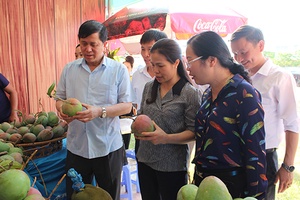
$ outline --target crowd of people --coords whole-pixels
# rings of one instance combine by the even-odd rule
[[[212,31],[202,32],[191,37],[188,41],[184,57],[176,41],[168,38],[164,32],[152,29],[145,32],[140,38],[141,54],[145,64],[133,73],[134,57],[126,56],[124,64],[105,56],[108,32],[103,24],[95,20],[88,20],[79,26],[78,35],[79,43],[76,47],[74,61],[67,63],[62,72],[56,90],[56,96],[62,99],[75,98],[82,102],[84,109],[71,118],[62,113],[62,101],[57,98],[56,105],[58,114],[68,123],[66,169],[74,168],[82,177],[83,182],[91,183],[94,176],[98,186],[106,190],[115,200],[120,199],[120,185],[125,153],[124,138],[121,133],[120,116],[135,115],[133,108],[137,109],[137,115],[143,114],[148,115],[153,121],[156,130],[152,132],[142,132],[143,136],[135,136],[135,148],[142,199],[147,200],[159,199],[164,200],[176,199],[177,191],[188,182],[188,166],[191,159],[195,166],[194,174],[192,183],[198,186],[205,177],[213,175],[219,178],[224,182],[233,198],[251,196],[259,199],[274,200],[277,192],[281,193],[288,189],[293,182],[294,165],[299,135],[299,116],[297,112],[296,83],[291,73],[276,65],[263,54],[265,41],[260,29],[247,25],[239,27],[232,35],[229,49],[221,36]],[[17,120],[17,94],[7,79],[0,73],[0,114],[0,122]],[[287,143],[282,164],[278,162],[277,149],[282,142]],[[67,177],[67,198],[71,200],[72,188],[72,181]],[[190,142],[195,144],[195,154],[191,155]],[[204,91],[198,89],[196,85],[207,86]],[[277,182],[279,186],[276,192]]]
[[[94,147],[84,147],[88,153],[83,156],[75,146],[76,136],[101,138],[102,134],[117,138],[119,126],[110,131],[108,120],[118,120],[117,114],[126,114],[119,109],[123,103],[129,110],[134,102],[138,114],[148,115],[153,121],[155,128],[154,132],[144,132],[142,136],[135,136],[135,148],[142,199],[175,199],[179,188],[188,183],[188,168],[190,152],[189,143],[196,143],[195,154],[190,157],[195,166],[193,184],[198,186],[205,177],[213,175],[219,178],[224,182],[233,198],[250,196],[260,199],[275,199],[276,182],[279,182],[278,192],[282,192],[292,185],[295,156],[298,144],[299,120],[296,108],[295,81],[292,75],[274,64],[263,55],[264,41],[262,31],[249,25],[242,26],[232,34],[230,51],[223,39],[217,33],[210,31],[196,34],[187,41],[186,56],[181,55],[181,50],[176,41],[168,38],[165,32],[149,29],[140,38],[141,55],[146,64],[132,73],[134,59],[129,56],[125,58],[124,65],[120,65],[103,54],[99,55],[96,60],[92,59],[106,44],[107,31],[100,22],[89,21],[81,25],[97,26],[101,27],[98,32],[86,33],[82,37],[79,30],[79,40],[84,59],[67,64],[59,84],[58,93],[63,98],[74,95],[80,97],[86,110],[78,113],[72,119],[66,118],[70,123],[68,155],[80,159],[99,159],[98,166],[110,161],[105,159],[124,148],[119,141],[116,149],[111,147],[117,144],[103,140],[93,141]],[[100,76],[116,65],[120,67],[115,69],[115,73],[122,71],[123,80],[115,88],[118,92],[118,86],[126,90],[122,93],[115,92],[115,102],[111,101],[112,95],[94,102],[82,97],[74,86],[68,87],[71,81],[72,68],[83,71],[91,75],[99,73],[98,85],[112,83],[113,79],[109,81]],[[94,169],[92,164],[87,168],[77,169],[89,171],[85,179],[89,181],[92,174],[96,176],[98,184],[108,190],[114,199],[118,199],[119,184],[113,185],[98,176],[100,167]],[[276,151],[285,136],[287,146],[282,164],[279,164]],[[108,168],[106,172],[113,173],[117,172],[110,181],[120,179],[120,168],[115,172],[115,168]],[[83,125],[97,123],[100,133]],[[95,153],[101,150],[95,148],[97,144],[106,148],[106,154]],[[113,88],[105,86],[106,94],[114,93]],[[99,119],[103,114],[103,106],[106,106],[106,119]],[[196,85],[207,86],[204,90],[199,90]],[[126,98],[118,99],[121,94],[126,94]],[[82,139],[76,141],[77,145],[82,144]],[[77,130],[72,133],[73,123]],[[84,84],[89,91],[89,84]],[[66,167],[77,167],[73,164]],[[60,102],[57,107],[59,111]]]

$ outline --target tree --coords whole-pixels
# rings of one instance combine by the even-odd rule
[[[294,53],[282,53],[268,52],[264,52],[264,55],[269,58],[273,60],[274,63],[280,66],[285,67],[300,67],[300,50],[298,50]]]

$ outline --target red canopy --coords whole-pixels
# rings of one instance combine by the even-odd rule
[[[183,5],[176,8],[172,6],[163,6],[159,7],[146,5],[142,2],[124,8],[107,19],[104,24],[108,29],[109,34],[108,39],[116,39],[130,36],[143,34],[147,29],[156,28],[168,32],[170,29],[175,35],[176,39],[187,39],[196,34],[204,31],[211,30],[216,32],[223,36],[225,36],[238,28],[238,27],[247,23],[247,18],[244,16],[229,8],[221,6],[207,4],[203,5],[197,3],[193,5]],[[167,22],[169,18],[171,22]]]

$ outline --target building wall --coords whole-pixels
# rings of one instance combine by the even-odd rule
[[[77,34],[79,26],[85,21],[91,19],[95,19],[103,22],[105,18],[105,0],[0,0],[0,53],[0,71],[11,83],[17,89],[19,103],[18,107],[24,114],[35,113],[42,110],[49,111],[55,111],[55,101],[49,98],[46,93],[49,86],[54,82],[58,83],[61,72],[65,64],[75,59],[74,53],[75,47],[78,43]]]

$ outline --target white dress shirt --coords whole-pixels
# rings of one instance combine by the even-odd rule
[[[268,59],[258,72],[251,77],[254,87],[258,89],[262,96],[262,103],[265,113],[265,118],[264,123],[266,135],[266,149],[277,148],[285,136],[284,130],[288,130],[294,132],[299,133],[299,122],[300,124],[299,116],[297,112],[296,87],[296,83],[293,74],[283,68],[276,65],[269,59]]]
[[[147,72],[147,66],[143,66],[145,67],[139,67],[134,73],[132,77],[132,85],[134,92],[136,96],[135,96],[136,98],[134,103],[137,103],[137,110],[141,109],[140,108],[142,97],[143,92],[145,84],[150,81],[154,79],[154,77],[150,77],[152,76]]]

